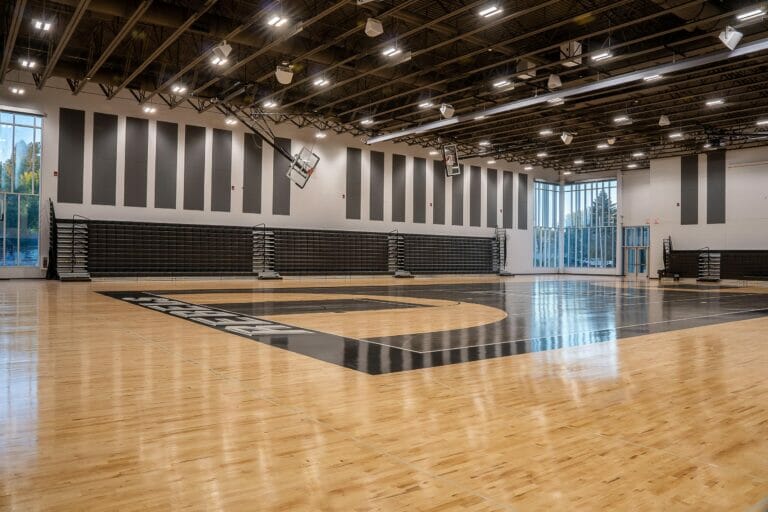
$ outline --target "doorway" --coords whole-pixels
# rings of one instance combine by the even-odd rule
[[[638,226],[624,227],[623,231],[624,261],[624,267],[623,272],[625,276],[637,278],[648,278],[648,272],[649,231],[649,226]]]

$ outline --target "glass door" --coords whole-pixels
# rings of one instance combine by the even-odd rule
[[[649,226],[642,226],[624,227],[623,232],[624,258],[624,275],[628,277],[648,277],[648,264]]]
[[[10,267],[39,267],[39,223],[40,163],[42,143],[42,118],[38,116],[0,111],[0,251],[0,277],[7,275]]]

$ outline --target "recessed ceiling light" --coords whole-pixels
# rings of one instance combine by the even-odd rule
[[[613,122],[616,123],[625,123],[629,121],[631,119],[626,115],[620,115],[616,117],[614,117]]]
[[[171,91],[177,94],[182,94],[186,93],[187,89],[187,87],[183,85],[179,84],[173,85]]]
[[[274,108],[278,106],[278,104],[276,101],[269,99],[267,100],[265,100],[262,105],[266,108]]]
[[[287,18],[277,15],[272,15],[267,22],[268,26],[278,27],[283,26],[288,21]]]
[[[401,49],[398,48],[394,46],[390,47],[386,48],[388,49],[383,50],[382,54],[387,57],[392,57],[397,55],[401,53]]]
[[[319,78],[315,80],[314,80],[313,84],[316,86],[321,87],[325,86],[329,84],[329,80],[328,80],[325,78]]]
[[[676,139],[684,137],[682,136],[684,135],[680,132],[674,132],[668,135],[670,139]]]
[[[663,78],[663,75],[658,74],[654,74],[654,75],[647,76],[643,78],[644,81],[649,82],[655,81],[659,80]]]
[[[543,129],[539,131],[539,135],[544,136],[549,136],[553,135],[553,130],[549,129]]]
[[[479,15],[486,18],[491,17],[498,14],[503,10],[496,5],[492,5],[484,8],[478,12]]]
[[[758,120],[755,125],[762,126],[768,125],[768,119],[763,119],[765,120]]]
[[[360,121],[360,124],[365,125],[370,125],[374,124],[374,120],[370,118],[365,118]]]
[[[638,152],[634,152],[630,155],[634,158],[640,158],[645,157],[645,153],[640,151],[636,151]]]
[[[22,95],[25,93],[25,89],[17,87],[10,87],[9,89],[12,94],[18,95]]]
[[[766,13],[765,9],[759,8],[742,13],[736,16],[739,21],[744,21],[752,19],[759,17],[764,16]]]
[[[609,51],[602,51],[592,56],[592,60],[596,62],[603,61],[609,59],[613,57],[613,54]]]
[[[238,120],[234,117],[230,116],[225,118],[225,124],[229,125],[233,125],[237,124]]]
[[[419,108],[424,109],[430,108],[434,106],[434,104],[430,101],[424,101],[418,105]]]
[[[489,145],[491,144],[490,142],[486,140],[483,140],[478,143],[478,144],[483,147],[491,146]]]
[[[537,158],[545,158],[549,155],[545,152],[538,152],[536,155]]]
[[[144,113],[151,114],[156,113],[157,109],[158,108],[149,105],[145,105],[142,110],[143,110]]]
[[[326,133],[322,132],[317,132],[315,135],[316,138],[320,139],[324,139],[327,137]]]
[[[582,165],[584,162],[584,160],[582,159],[575,159],[573,163],[576,165]]]
[[[719,106],[724,104],[724,100],[722,99],[712,99],[714,100],[709,100],[705,102],[705,105],[710,107],[713,106]]]
[[[634,169],[638,168],[638,164],[634,163],[629,163],[631,164],[627,164],[627,168],[630,169]]]
[[[524,168],[524,170],[529,171],[533,170],[533,166],[529,165],[525,165]]]
[[[495,159],[491,159],[487,161],[487,164],[492,165],[497,163]]]
[[[510,80],[505,79],[501,79],[493,83],[494,88],[500,88],[505,87],[511,84]]]
[[[609,144],[605,143],[601,143],[596,146],[598,150],[599,149],[607,149],[610,147]]]

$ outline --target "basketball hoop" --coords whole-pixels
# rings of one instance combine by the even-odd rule
[[[304,145],[299,153],[295,155],[287,172],[287,177],[296,184],[299,188],[303,189],[313,174],[320,158]]]

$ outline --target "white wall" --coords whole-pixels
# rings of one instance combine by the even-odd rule
[[[277,136],[291,138],[294,153],[303,145],[311,146],[321,159],[320,165],[305,189],[291,188],[291,216],[272,215],[272,148],[265,145],[262,152],[262,214],[242,213],[243,167],[243,138],[247,129],[237,125],[233,130],[232,181],[231,212],[210,212],[211,154],[211,129],[216,128],[231,129],[223,123],[224,116],[216,112],[198,113],[187,105],[171,110],[157,102],[158,112],[153,115],[144,114],[134,98],[125,92],[108,102],[95,85],[86,87],[79,95],[73,96],[64,82],[53,79],[44,91],[37,91],[32,84],[26,84],[27,93],[24,97],[11,96],[5,87],[0,90],[0,108],[33,110],[44,115],[41,174],[41,204],[47,205],[47,198],[53,198],[58,217],[68,217],[77,214],[96,219],[251,226],[263,222],[270,226],[371,231],[388,231],[396,228],[403,232],[473,236],[493,236],[493,228],[469,227],[469,165],[482,166],[481,225],[487,225],[486,159],[465,160],[464,187],[464,226],[451,226],[451,179],[446,180],[446,225],[432,225],[433,182],[431,161],[435,159],[426,148],[390,143],[368,146],[353,136],[329,133],[326,139],[316,140],[315,129],[298,129],[286,123],[273,128]],[[180,131],[177,172],[177,209],[154,209],[154,134],[157,120],[207,127],[205,210],[201,211],[182,210],[184,173],[184,136]],[[84,110],[86,114],[83,204],[56,203],[58,153],[59,107]],[[94,112],[118,114],[118,140],[116,206],[91,205],[92,147],[92,121]],[[127,207],[123,205],[126,116],[150,119],[149,138],[147,208]],[[362,203],[361,220],[346,220],[346,147],[362,149]],[[369,221],[370,150],[385,152],[384,221]],[[406,222],[391,222],[391,170],[393,152],[406,155]],[[426,224],[413,224],[412,188],[413,156],[427,159],[426,207]],[[543,170],[535,169],[529,176],[529,229],[518,234],[516,229],[509,230],[513,237],[519,237],[524,243],[514,245],[509,254],[510,260],[531,262],[530,241],[532,231],[533,179]],[[47,208],[41,213],[41,255],[47,254]],[[502,179],[499,171],[497,189],[497,224],[502,223]],[[520,165],[500,161],[492,166],[500,171],[520,171]],[[515,216],[517,212],[517,196],[515,192]]]

